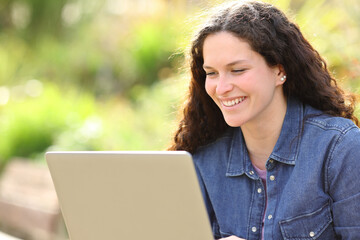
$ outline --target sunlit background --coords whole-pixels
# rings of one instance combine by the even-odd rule
[[[21,239],[67,239],[66,233],[57,201],[44,159],[44,152],[52,150],[164,150],[169,144],[179,116],[178,109],[185,97],[189,78],[184,61],[193,30],[202,18],[196,17],[205,9],[220,1],[183,0],[0,0],[0,205],[0,231]],[[360,0],[276,0],[270,1],[286,12],[301,28],[304,34],[327,61],[330,69],[341,85],[348,91],[359,93],[360,78]]]

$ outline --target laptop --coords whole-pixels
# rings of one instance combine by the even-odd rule
[[[191,155],[186,152],[179,151],[169,152],[104,152],[46,152],[46,158],[57,194],[67,230],[71,240],[97,240],[102,239],[111,240],[115,239],[138,240],[213,240],[210,224],[198,182]]]

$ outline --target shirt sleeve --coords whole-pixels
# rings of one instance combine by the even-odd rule
[[[332,199],[332,204],[331,206],[333,215],[334,227],[336,234],[343,239],[353,240],[360,239],[360,130],[356,127],[352,127],[352,128],[342,133],[338,138],[333,148],[330,152],[329,159],[327,167],[327,171],[325,175],[328,192]]]
[[[206,187],[204,183],[203,179],[198,168],[195,163],[195,168],[198,179],[198,180],[203,197],[206,208],[209,218],[213,234],[215,239],[217,239],[221,238],[220,231],[219,233],[219,228],[215,213],[214,211],[207,192]]]

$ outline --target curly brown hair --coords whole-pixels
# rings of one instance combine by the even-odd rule
[[[250,2],[236,1],[223,5],[216,9],[216,13],[210,17],[198,32],[191,45],[190,58],[191,80],[189,88],[189,95],[183,111],[183,117],[175,134],[172,145],[168,150],[185,150],[192,153],[200,146],[204,145],[214,140],[224,133],[230,127],[226,123],[219,108],[205,91],[205,84],[206,74],[203,68],[203,44],[206,37],[217,32],[226,31],[231,33],[248,42],[254,51],[262,55],[269,66],[282,65],[287,76],[287,80],[284,84],[283,89],[285,97],[294,97],[302,102],[333,116],[338,116],[350,119],[359,126],[358,120],[354,114],[355,104],[355,95],[345,95],[343,90],[337,85],[336,81],[331,75],[324,60],[304,37],[296,24],[292,23],[280,10],[270,4],[259,2]]]

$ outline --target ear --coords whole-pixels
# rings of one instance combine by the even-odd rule
[[[283,85],[286,81],[287,76],[286,75],[284,68],[281,64],[279,64],[275,66],[276,80],[276,86]]]

